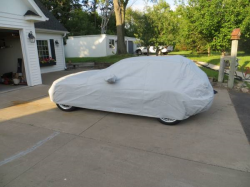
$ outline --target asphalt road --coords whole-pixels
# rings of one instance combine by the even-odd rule
[[[245,133],[248,139],[248,140],[250,144],[250,94],[247,94],[239,92],[232,90],[230,90],[229,93],[231,99],[236,110],[238,117],[239,118]]]

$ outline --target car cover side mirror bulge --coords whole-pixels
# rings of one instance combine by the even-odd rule
[[[116,83],[117,77],[114,75],[108,75],[105,79],[106,82],[112,84]]]

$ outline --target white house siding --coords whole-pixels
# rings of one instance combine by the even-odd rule
[[[45,73],[59,71],[64,70],[65,66],[64,50],[63,39],[62,35],[58,34],[42,33],[37,31],[36,34],[36,40],[48,40],[48,44],[50,45],[49,39],[53,39],[55,43],[55,40],[58,40],[59,44],[60,45],[54,45],[55,49],[56,61],[56,65],[45,67],[41,67],[41,73]]]
[[[35,11],[33,7],[28,3],[26,2],[28,1],[22,0],[0,0],[4,2],[1,3],[4,3],[4,6],[0,6],[0,12],[5,13],[7,13],[13,15],[18,15],[23,16],[26,12],[28,7],[29,9],[30,10]]]
[[[31,43],[28,38],[28,34],[31,30],[35,36],[35,34],[34,23],[32,22],[25,21],[23,17],[19,15],[0,12],[0,29],[6,29],[19,30],[20,34],[21,43],[23,56],[26,72],[26,76],[28,85],[31,86],[37,85],[42,83],[41,78],[41,74],[38,59],[37,51],[36,47],[36,43]]]
[[[117,36],[115,35],[107,35],[106,43],[107,55],[112,55],[116,53],[117,45]],[[133,50],[134,52],[137,46],[135,43],[135,41],[138,39],[131,37],[125,37],[124,40],[125,38],[125,43],[127,48],[127,52],[129,51],[128,48],[128,41],[132,41],[133,43]],[[113,48],[109,48],[109,40],[111,39],[115,40],[115,49]]]
[[[117,36],[113,35],[99,34],[101,35],[93,35],[79,36],[69,37],[67,41],[67,45],[65,47],[65,53],[66,57],[99,57],[113,55],[116,53],[117,45]],[[115,48],[109,48],[109,40],[112,39],[115,41]],[[125,42],[131,41],[135,42],[136,38],[129,37],[125,37]],[[136,48],[136,44],[134,42],[133,47],[134,52]],[[128,44],[127,46],[127,52],[128,50]]]
[[[104,35],[95,35],[79,36],[69,37],[67,41],[67,45],[65,47],[65,53],[66,57],[99,57],[106,56],[106,35],[102,34]]]

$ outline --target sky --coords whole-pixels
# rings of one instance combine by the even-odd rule
[[[129,0],[129,4],[128,2],[127,8],[131,6],[134,10],[137,9],[135,10],[140,10],[142,11],[145,5],[145,1],[143,0]],[[172,9],[176,8],[174,6],[174,0],[164,0],[170,5],[171,9]],[[152,4],[154,3],[149,3],[150,6],[154,5]]]

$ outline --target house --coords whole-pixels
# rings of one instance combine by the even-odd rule
[[[112,55],[116,53],[117,43],[117,36],[113,35],[101,34],[97,35],[93,35],[77,36],[69,37],[67,41],[67,45],[65,47],[65,53],[66,57],[100,57]],[[137,46],[134,42],[138,39],[131,37],[125,37],[125,43],[127,48],[127,52],[132,54],[134,53]]]
[[[59,71],[65,69],[65,59],[63,38],[68,32],[65,28],[43,5],[39,0],[1,0],[0,3],[0,75],[2,75],[11,72],[18,73],[27,84],[28,86],[32,86],[42,84],[41,74],[49,72]],[[51,59],[49,64],[47,59]]]

